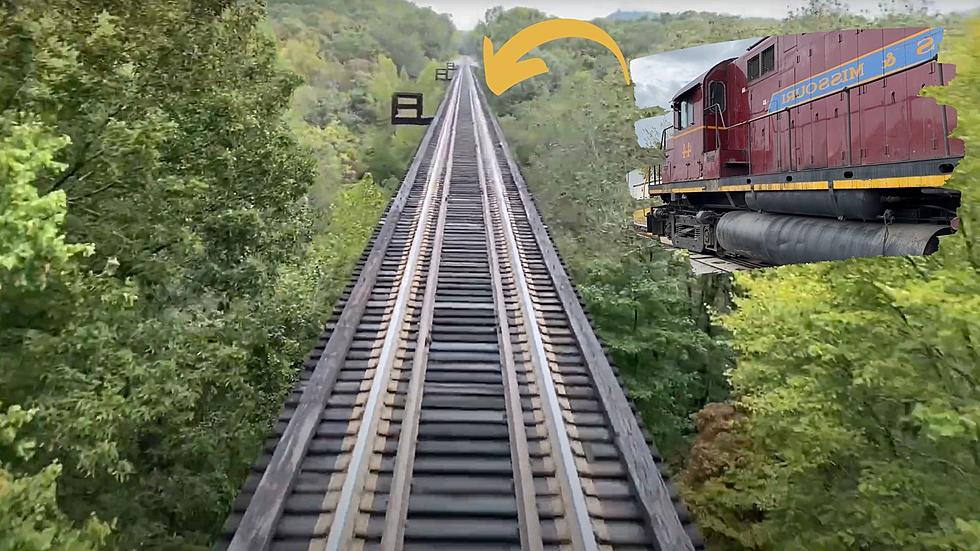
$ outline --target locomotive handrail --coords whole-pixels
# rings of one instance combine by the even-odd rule
[[[720,151],[721,147],[720,136],[720,130],[726,127],[726,123],[724,117],[723,111],[719,103],[715,103],[710,106],[703,111],[707,112],[716,111],[721,120],[721,127],[717,126],[717,125],[712,128],[715,130],[716,136],[716,145],[715,149]]]
[[[666,150],[666,142],[668,138],[666,134],[669,130],[674,129],[672,125],[664,128],[661,133],[661,140],[660,145],[662,150]]]

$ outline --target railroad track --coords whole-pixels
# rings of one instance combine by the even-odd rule
[[[453,81],[399,191],[372,240],[322,340],[310,356],[270,438],[234,506],[218,548],[235,550],[460,549],[640,549],[689,550],[703,548],[687,515],[664,480],[614,372],[602,350],[484,99],[467,66]]]

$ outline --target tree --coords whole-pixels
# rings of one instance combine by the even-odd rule
[[[690,314],[691,306],[686,287],[693,285],[686,266],[664,255],[641,250],[629,250],[623,259],[603,259],[592,263],[586,277],[578,286],[593,316],[595,327],[612,353],[615,363],[625,380],[629,394],[635,401],[648,424],[660,451],[675,460],[685,449],[685,436],[693,430],[689,415],[708,402],[724,399],[729,393],[722,369],[728,364],[724,343],[698,328]]]
[[[297,146],[281,119],[296,79],[279,68],[273,43],[258,27],[265,14],[258,3],[192,2],[26,2],[4,8],[0,28],[0,175],[5,183],[0,188],[0,310],[0,399],[37,411],[24,436],[38,443],[34,457],[5,467],[16,480],[44,473],[43,487],[53,487],[54,465],[59,465],[58,503],[69,519],[117,520],[113,542],[120,547],[182,547],[205,542],[221,520],[292,377],[292,367],[321,318],[301,294],[282,296],[276,287],[286,266],[299,261],[311,218],[301,204],[313,175],[313,163]],[[38,494],[38,510],[50,510],[46,495]]]
[[[10,406],[5,413],[0,413],[0,526],[4,527],[3,537],[0,541],[0,550],[7,551],[26,549],[41,551],[57,550],[88,551],[102,549],[109,531],[109,526],[91,517],[78,528],[58,509],[56,494],[56,482],[62,467],[56,463],[45,466],[37,474],[19,475],[11,472],[12,463],[30,461],[36,443],[18,437],[19,430],[31,421],[37,410],[24,410],[18,406]]]
[[[49,287],[57,286],[66,272],[72,270],[77,257],[92,252],[89,245],[67,243],[61,229],[65,214],[65,199],[63,191],[39,197],[33,183],[40,173],[64,168],[52,159],[67,143],[68,139],[56,137],[42,125],[33,120],[19,121],[3,116],[0,120],[0,180],[6,183],[0,189],[0,305],[0,318],[15,319],[32,310]],[[63,467],[55,461],[38,467],[30,462],[36,453],[36,443],[18,434],[37,414],[37,409],[27,410],[15,405],[0,414],[0,523],[3,533],[0,549],[63,549],[92,550],[101,548],[108,534],[109,526],[92,517],[77,529],[60,509],[56,500],[57,481]],[[0,370],[0,383],[9,388],[22,385],[21,381],[11,379],[9,369]]]

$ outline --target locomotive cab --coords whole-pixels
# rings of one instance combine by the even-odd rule
[[[666,154],[668,158],[665,181],[679,181],[744,175],[749,173],[746,121],[748,117],[748,107],[745,94],[740,91],[745,89],[744,78],[739,79],[740,73],[734,63],[735,59],[728,59],[716,65],[681,89],[672,100],[673,118],[672,136],[667,143]]]

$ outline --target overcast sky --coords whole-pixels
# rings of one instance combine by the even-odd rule
[[[632,11],[675,12],[690,10],[737,14],[746,16],[779,17],[786,15],[789,9],[805,5],[807,0],[764,0],[748,1],[718,0],[686,0],[681,2],[658,0],[529,0],[520,1],[500,0],[411,0],[416,4],[431,7],[437,12],[450,13],[458,29],[472,29],[488,8],[498,5],[508,8],[519,6],[532,7],[553,15],[567,18],[588,19],[605,16],[617,10]],[[966,11],[980,6],[980,0],[935,0],[929,3],[937,11]],[[848,0],[848,4],[856,11],[866,10],[875,13],[880,0]]]

